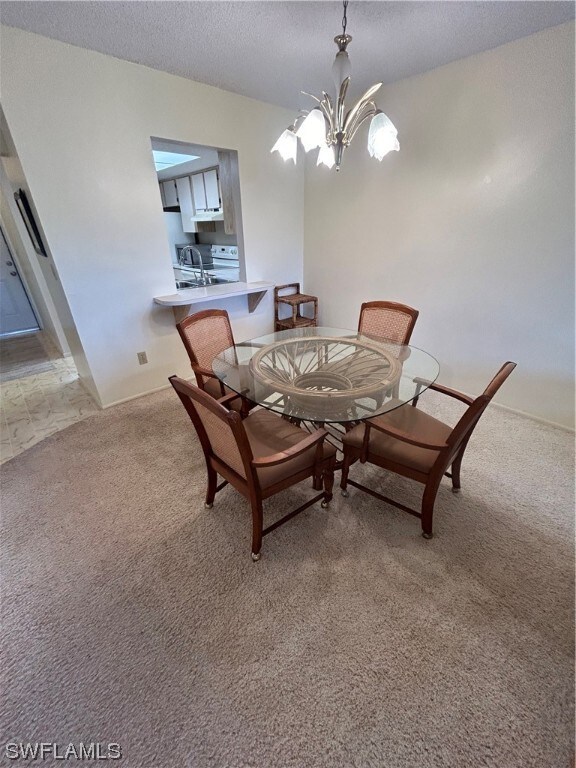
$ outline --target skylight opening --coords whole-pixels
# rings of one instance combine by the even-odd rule
[[[158,171],[187,162],[198,159],[199,155],[185,154],[174,152],[166,151],[152,150],[156,170]]]

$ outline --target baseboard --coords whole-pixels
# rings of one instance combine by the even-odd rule
[[[170,383],[158,387],[145,392],[127,397],[102,406],[103,409],[107,409],[115,406],[153,394],[172,387]]]
[[[560,429],[572,434],[576,433],[574,429],[565,425],[548,420],[520,410],[492,401],[491,405],[497,408],[548,426]],[[142,393],[124,398],[102,406],[105,409],[131,401],[170,388],[171,384],[166,384]]]
[[[492,401],[491,406],[513,413],[519,416],[524,417],[536,422],[574,434],[575,430],[571,427],[536,416],[530,413],[526,412]]]

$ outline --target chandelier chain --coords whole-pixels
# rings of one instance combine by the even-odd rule
[[[347,17],[347,12],[348,0],[343,0],[343,4],[344,12],[342,20],[342,23],[343,35],[346,35]]]

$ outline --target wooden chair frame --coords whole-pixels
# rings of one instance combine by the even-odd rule
[[[509,361],[502,366],[482,395],[473,398],[439,384],[431,383],[428,388],[454,398],[467,405],[467,409],[452,430],[445,443],[435,444],[421,440],[415,435],[406,433],[391,426],[386,426],[371,420],[366,421],[363,441],[360,448],[344,444],[344,457],[341,478],[341,491],[343,496],[348,497],[347,486],[349,484],[379,499],[421,519],[422,535],[429,540],[433,535],[433,514],[435,500],[440,483],[444,475],[451,477],[453,493],[460,492],[460,473],[463,456],[472,433],[480,417],[495,394],[515,368],[517,364]],[[359,483],[348,478],[350,466],[356,461],[371,463],[389,471],[419,482],[425,486],[421,504],[421,512],[414,510]],[[420,472],[415,469],[374,454],[370,454],[370,434],[373,429],[410,445],[438,452],[438,456],[428,473]],[[424,382],[417,380],[417,395],[411,406],[405,405],[400,407],[416,407]]]
[[[197,432],[205,457],[207,473],[207,488],[204,507],[212,508],[217,492],[230,483],[250,502],[252,514],[252,560],[259,560],[263,537],[301,512],[321,500],[323,509],[328,507],[333,493],[335,454],[324,458],[323,443],[327,433],[321,428],[310,435],[303,431],[303,440],[283,451],[263,457],[255,458],[240,414],[226,408],[230,401],[240,395],[233,393],[216,400],[199,388],[176,376],[170,376],[170,381],[186,410]],[[213,452],[210,441],[196,407],[196,402],[223,421],[232,432],[242,459],[245,477],[241,476]],[[322,492],[268,527],[263,528],[263,501],[283,490],[309,478],[313,477],[313,488]],[[312,465],[286,477],[273,485],[262,488],[257,470],[289,463],[315,446],[315,457]],[[217,475],[223,476],[224,481],[218,485]]]
[[[205,378],[212,379],[218,382],[220,389],[220,396],[224,397],[231,394],[231,390],[225,386],[223,382],[217,377],[213,370],[202,366],[199,362],[195,351],[186,334],[186,330],[198,322],[211,318],[224,318],[227,324],[229,337],[227,346],[230,347],[235,345],[232,329],[227,311],[222,309],[207,309],[186,317],[176,325],[178,331],[189,357],[198,387],[205,392]],[[240,406],[238,409],[243,416],[247,415],[250,409],[254,408],[256,404],[242,397]]]

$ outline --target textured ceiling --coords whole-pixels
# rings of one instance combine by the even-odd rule
[[[342,4],[329,1],[208,2],[118,2],[1,0],[0,21],[6,24],[272,103],[293,108],[309,105],[309,100],[300,95],[300,89],[319,94],[322,89],[331,90],[331,65],[336,49],[332,38],[341,31]],[[397,2],[352,1],[348,7],[348,32],[354,38],[349,48],[352,70],[351,95],[355,95],[377,81],[390,83],[573,19],[574,2],[505,1]]]

